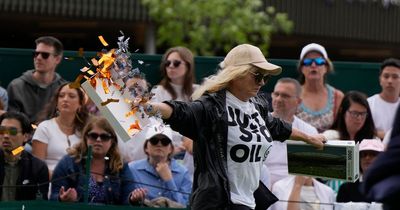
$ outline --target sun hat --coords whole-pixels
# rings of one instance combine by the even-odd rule
[[[300,60],[303,60],[304,56],[310,52],[314,51],[318,52],[323,55],[324,58],[327,59],[328,59],[328,55],[325,49],[322,45],[316,43],[312,43],[303,47],[300,54]]]
[[[359,147],[359,151],[372,151],[383,152],[384,150],[384,144],[380,141],[382,140],[374,139],[363,139],[360,144]]]
[[[249,64],[257,67],[263,70],[267,73],[273,75],[279,75],[283,69],[281,67],[268,62],[259,48],[249,44],[241,44],[231,49],[224,59],[224,61],[219,65],[223,68],[230,66],[236,66],[247,65]]]

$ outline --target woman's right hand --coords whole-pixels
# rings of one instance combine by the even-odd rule
[[[65,189],[63,185],[60,189],[59,193],[59,197],[60,201],[67,202],[76,202],[77,200],[77,192],[75,188],[69,188],[69,189],[65,191]]]

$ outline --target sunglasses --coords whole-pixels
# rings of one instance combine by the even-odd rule
[[[7,134],[12,136],[16,136],[17,134],[21,132],[22,131],[20,131],[15,127],[10,127],[0,126],[0,135],[4,135]]]
[[[311,66],[313,62],[318,66],[321,66],[326,64],[326,60],[323,58],[321,57],[317,57],[319,58],[307,58],[303,60],[302,64],[305,66]]]
[[[169,145],[171,142],[168,138],[160,138],[162,139],[156,138],[150,138],[149,141],[151,144],[155,146],[156,145],[157,145],[160,141],[162,145],[165,146]]]
[[[114,137],[110,134],[106,133],[99,134],[94,132],[89,132],[91,133],[87,133],[86,135],[89,140],[96,141],[97,141],[99,137],[102,142],[106,142],[112,139]]]
[[[165,66],[166,67],[170,67],[171,63],[173,68],[176,68],[183,62],[179,60],[167,60],[164,62]]]
[[[255,73],[255,72],[250,71],[253,75],[256,82],[259,83],[262,81],[264,81],[264,83],[267,83],[272,76],[268,74],[263,74],[259,72]]]
[[[44,52],[34,51],[33,53],[33,57],[36,58],[37,58],[40,54],[43,59],[48,59],[50,55],[54,55],[53,54],[48,52]]]

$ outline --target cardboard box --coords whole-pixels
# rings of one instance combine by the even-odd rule
[[[109,93],[105,93],[102,83],[101,79],[95,77],[96,81],[96,88],[92,87],[89,81],[85,81],[81,86],[85,91],[90,98],[96,105],[99,109],[101,113],[108,121],[122,140],[127,141],[134,135],[141,131],[137,129],[130,129],[132,124],[133,126],[137,121],[141,129],[148,123],[148,116],[138,112],[132,115],[126,116],[131,110],[131,105],[126,102],[121,92],[114,86],[108,86]],[[119,102],[111,102],[103,106],[101,103],[106,101],[109,99],[117,99]],[[122,81],[118,81],[119,84],[122,84]]]
[[[332,179],[336,179],[354,182],[359,178],[359,152],[358,145],[354,141],[336,140],[329,140],[325,145],[323,150],[318,150],[313,146],[300,141],[295,141],[289,140],[286,141],[287,145],[288,167],[288,173],[296,175],[301,175]]]

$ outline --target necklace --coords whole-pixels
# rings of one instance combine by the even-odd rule
[[[59,117],[56,117],[55,119],[61,131],[67,135],[67,136],[75,133],[74,125],[71,125],[69,126],[61,123],[61,119],[60,121]]]

